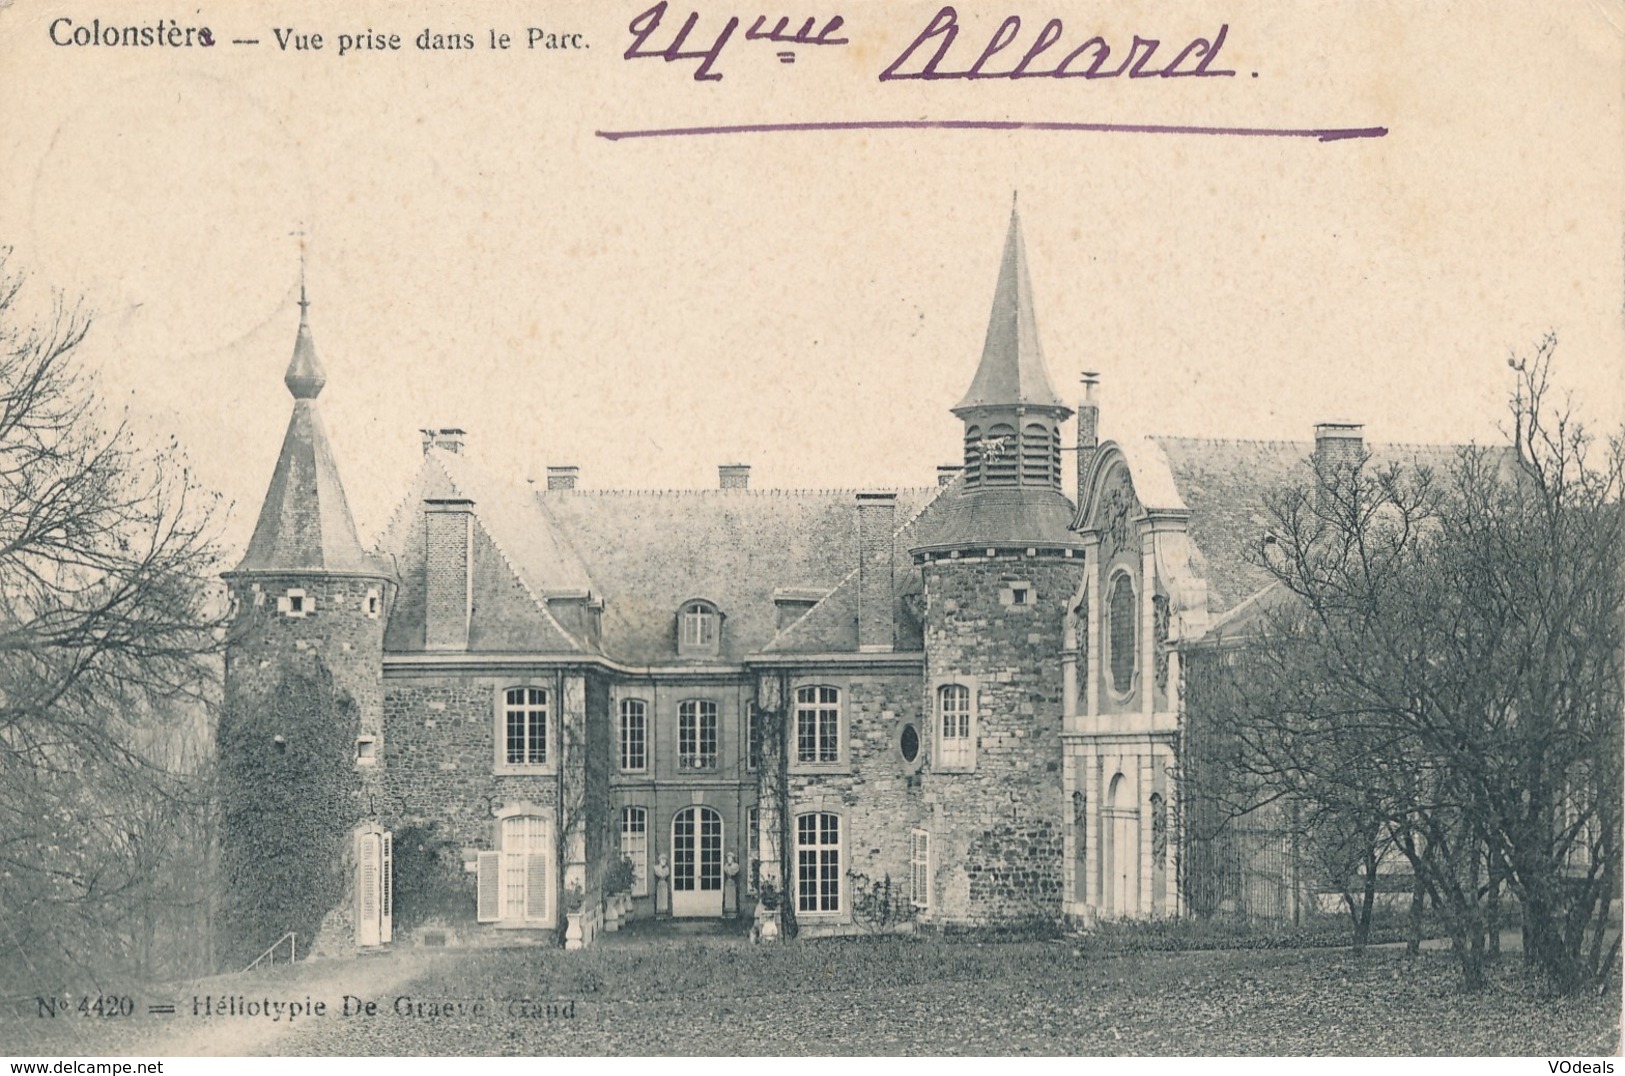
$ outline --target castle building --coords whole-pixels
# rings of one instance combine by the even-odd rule
[[[1075,467],[1064,468],[1062,427],[1076,413],[1054,390],[1041,349],[1019,219],[1012,211],[979,363],[952,413],[963,426],[964,459],[930,487],[843,491],[757,490],[744,464],[721,466],[718,488],[699,491],[599,491],[579,487],[576,467],[549,467],[545,488],[485,473],[466,455],[463,430],[425,430],[421,466],[373,552],[359,541],[316,402],[325,380],[303,309],[287,381],[293,414],[249,548],[227,580],[235,605],[223,721],[252,732],[229,741],[272,760],[298,733],[296,713],[267,724],[289,667],[318,668],[351,721],[332,807],[347,827],[345,840],[282,853],[331,857],[337,895],[319,925],[319,948],[387,944],[412,895],[437,894],[416,922],[438,939],[477,944],[570,927],[572,944],[603,927],[614,865],[629,860],[634,914],[703,917],[752,914],[816,934],[912,922],[922,927],[1181,915],[1181,654],[1247,610],[1269,581],[1247,560],[1268,483],[1298,480],[1319,454],[1363,451],[1358,426],[1323,426],[1316,445],[1183,440],[1101,441],[1093,384],[1077,407]],[[293,926],[248,919],[258,945]]]

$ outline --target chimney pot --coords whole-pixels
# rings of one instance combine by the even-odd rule
[[[453,453],[460,453],[465,443],[465,431],[459,428],[445,428],[437,429],[421,429],[423,437],[423,449],[426,454],[431,448],[438,448]]]
[[[719,466],[719,483],[721,489],[747,489],[749,484],[750,464],[724,464]]]
[[[547,470],[547,489],[551,491],[560,490],[575,490],[580,468],[575,465],[548,465]]]

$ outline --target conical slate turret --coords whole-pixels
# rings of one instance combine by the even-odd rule
[[[1019,406],[1068,409],[1050,384],[1039,341],[1027,260],[1017,209],[1013,205],[981,360],[968,392],[953,410],[956,414],[970,408]]]
[[[292,358],[283,380],[296,401],[274,472],[249,547],[236,572],[317,572],[381,574],[360,543],[316,400],[327,379],[315,351],[306,313],[307,303],[301,286],[301,314]]]

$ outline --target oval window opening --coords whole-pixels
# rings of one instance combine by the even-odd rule
[[[915,761],[918,755],[920,746],[918,733],[916,727],[912,724],[908,724],[903,727],[900,738],[900,750],[905,761],[911,763]]]

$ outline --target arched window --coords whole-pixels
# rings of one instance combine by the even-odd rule
[[[1033,422],[1024,428],[1021,441],[1021,485],[1047,487],[1057,484],[1051,464],[1052,431],[1044,425]]]
[[[981,444],[982,432],[980,427],[972,425],[967,428],[965,434],[964,463],[965,485],[968,489],[981,485],[982,448]]]
[[[642,699],[622,699],[619,705],[619,747],[620,769],[626,772],[641,772],[647,768],[647,737],[646,704]]]
[[[841,909],[841,824],[839,816],[832,813],[819,812],[798,815],[796,821],[797,873],[797,912],[803,914],[838,913]]]
[[[1163,796],[1154,792],[1149,798],[1151,817],[1151,850],[1154,868],[1162,869],[1166,862],[1168,841],[1166,805]]]
[[[796,760],[802,764],[836,764],[841,758],[840,713],[840,691],[832,686],[810,686],[797,689],[796,697]]]
[[[719,652],[721,615],[715,606],[708,601],[696,600],[685,604],[679,613],[678,634],[678,650],[681,655],[711,655]]]
[[[717,703],[709,700],[686,700],[679,703],[678,742],[680,769],[710,770],[717,768],[718,744],[718,719]]]
[[[548,760],[548,693],[546,689],[533,687],[516,687],[505,690],[503,710],[504,758],[508,765],[545,765]]]
[[[639,806],[627,806],[622,808],[620,848],[621,856],[631,862],[633,869],[633,876],[631,894],[635,896],[645,896],[648,892],[648,829],[646,808]]]
[[[988,430],[984,452],[984,479],[987,486],[1016,486],[1018,481],[1018,460],[1020,449],[1017,440],[1015,427],[1005,424],[996,424]]]
[[[1132,690],[1136,663],[1137,607],[1134,585],[1131,577],[1125,572],[1117,575],[1112,582],[1108,599],[1108,621],[1109,673],[1112,691],[1124,696]]]
[[[938,747],[937,760],[939,767],[947,769],[969,768],[974,763],[974,741],[972,724],[971,695],[969,688],[962,684],[945,684],[938,689]]]

